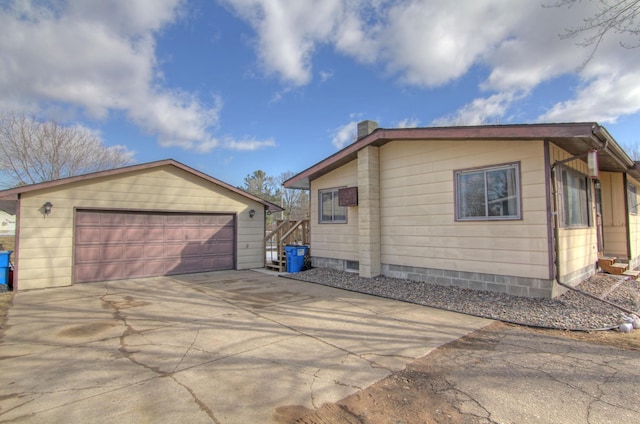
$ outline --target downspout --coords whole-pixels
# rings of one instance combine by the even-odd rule
[[[628,314],[637,314],[639,311],[633,311],[624,307],[603,299],[564,283],[560,281],[559,256],[560,256],[559,243],[559,222],[558,203],[557,199],[558,193],[557,188],[556,165],[568,162],[584,156],[585,155],[579,155],[560,161],[554,162],[551,166],[551,181],[553,193],[553,205],[554,209],[553,213],[554,219],[554,245],[555,255],[554,259],[555,275],[555,280],[557,284],[570,290],[579,293],[588,297],[602,302],[616,308]],[[593,132],[594,135],[602,145],[596,151],[606,150],[608,145],[608,137],[603,142],[594,130]]]
[[[559,258],[560,254],[559,241],[559,216],[557,196],[558,196],[556,172],[556,166],[562,164],[585,157],[589,152],[573,156],[569,158],[557,161],[551,164],[551,179],[553,194],[553,203],[554,209],[553,213],[554,219],[554,249],[555,253],[554,262],[555,271],[554,273],[556,282],[562,286],[573,290],[574,288],[560,281],[560,275]],[[603,141],[600,135],[601,133],[601,127],[594,125],[592,128],[592,135],[594,136],[595,140],[600,146],[594,150],[599,152],[608,149],[609,138],[605,136]]]

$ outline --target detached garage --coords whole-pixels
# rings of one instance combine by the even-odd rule
[[[221,270],[260,268],[264,266],[264,251],[265,217],[267,212],[282,210],[277,206],[173,160],[160,161],[0,191],[0,199],[17,199],[16,250],[12,257],[15,266],[14,291],[63,286],[80,283]]]

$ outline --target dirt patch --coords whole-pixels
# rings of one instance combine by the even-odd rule
[[[496,322],[478,334],[474,333],[443,346],[410,364],[404,369],[334,404],[326,404],[316,410],[312,410],[298,406],[284,406],[277,409],[274,418],[278,423],[315,424],[406,424],[410,423],[441,424],[463,424],[481,422],[489,422],[476,416],[461,413],[459,408],[447,393],[451,387],[446,375],[459,365],[452,362],[450,358],[457,349],[491,351],[500,338],[496,334],[505,329],[534,333],[554,337],[561,337],[623,349],[640,351],[640,329],[628,334],[615,331],[585,332],[576,332],[556,330],[543,330]]]

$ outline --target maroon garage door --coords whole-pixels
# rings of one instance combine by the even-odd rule
[[[74,282],[78,283],[207,271],[234,269],[235,236],[235,224],[234,215],[208,214],[96,211],[81,210],[76,213],[74,257]]]

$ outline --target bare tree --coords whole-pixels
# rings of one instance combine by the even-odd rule
[[[622,47],[629,48],[635,48],[640,46],[640,0],[597,0],[600,4],[598,12],[584,20],[582,25],[571,29],[567,29],[565,33],[560,35],[562,39],[570,38],[583,37],[583,39],[576,44],[583,47],[591,47],[591,52],[579,68],[583,68],[593,57],[595,53],[606,36],[611,33],[622,34],[630,37],[634,40],[630,43],[621,42]],[[550,6],[555,7],[571,7],[584,0],[559,0]]]
[[[302,190],[282,188],[280,191],[281,195],[281,206],[285,208],[284,215],[284,219],[299,220],[309,219],[309,195],[307,190]],[[280,185],[285,181],[291,178],[295,173],[288,171],[281,174],[278,178]]]
[[[3,187],[10,187],[31,184],[120,167],[129,164],[133,161],[133,153],[122,146],[105,146],[96,134],[86,128],[79,126],[64,126],[52,121],[41,121],[12,113],[0,114],[0,174]]]

